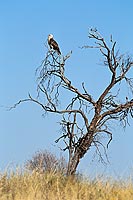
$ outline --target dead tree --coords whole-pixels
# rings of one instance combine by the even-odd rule
[[[71,55],[71,53],[65,56],[61,56],[57,55],[54,51],[48,49],[46,56],[43,61],[41,65],[37,70],[37,88],[38,98],[33,98],[30,94],[28,99],[20,100],[14,107],[24,101],[31,101],[41,106],[45,113],[49,113],[58,114],[62,116],[62,120],[60,122],[62,129],[62,134],[56,141],[57,144],[61,139],[64,143],[64,151],[68,149],[69,155],[67,174],[71,175],[75,173],[78,165],[83,157],[92,146],[95,146],[98,154],[102,160],[101,147],[106,151],[112,139],[112,132],[109,125],[111,122],[122,123],[124,128],[129,122],[129,118],[133,116],[133,102],[132,98],[128,99],[132,95],[133,97],[133,79],[127,76],[133,64],[132,58],[129,56],[119,54],[119,51],[116,51],[116,42],[113,41],[112,36],[110,37],[109,46],[100,33],[95,29],[91,29],[89,33],[89,38],[94,40],[94,46],[84,46],[84,48],[95,48],[99,50],[103,59],[103,63],[106,67],[110,74],[110,78],[109,83],[97,99],[94,99],[92,96],[87,90],[84,83],[82,83],[82,91],[75,87],[69,79],[65,74],[65,64],[67,60]],[[72,97],[66,105],[61,108],[61,102],[63,99],[61,94],[63,90],[67,93],[71,93]],[[123,83],[128,86],[131,93],[126,97],[122,100],[120,96],[121,87],[123,87]],[[106,146],[102,140],[106,135],[108,139]]]

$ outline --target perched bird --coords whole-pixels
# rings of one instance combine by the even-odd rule
[[[53,50],[57,51],[57,52],[60,56],[61,53],[57,42],[53,39],[53,35],[51,34],[49,34],[48,37],[48,43],[51,49],[55,49]]]

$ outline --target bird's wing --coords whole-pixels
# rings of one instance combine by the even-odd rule
[[[50,43],[51,42],[50,46],[55,50],[57,50],[58,54],[61,54],[58,44],[54,39],[51,39]]]
[[[51,39],[51,44],[53,47],[58,49],[59,47],[57,43],[54,39]]]

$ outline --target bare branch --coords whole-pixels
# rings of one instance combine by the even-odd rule
[[[130,71],[133,64],[133,59],[129,56],[125,56],[124,54],[120,54],[116,47],[116,41],[113,41],[112,36],[110,37],[109,44],[105,41],[104,37],[95,29],[90,29],[89,36],[90,39],[94,40],[94,45],[86,45],[81,48],[91,48],[99,51],[103,59],[103,63],[110,76],[110,80],[96,100],[95,101],[87,89],[83,81],[81,90],[73,85],[71,80],[67,77],[65,72],[67,59],[68,60],[73,52],[71,50],[66,56],[60,55],[60,56],[53,50],[47,48],[47,52],[44,59],[36,70],[37,82],[37,98],[33,98],[29,93],[29,98],[20,101],[15,104],[9,109],[15,108],[23,102],[33,102],[39,105],[43,109],[45,113],[53,113],[61,115],[62,119],[60,123],[61,129],[61,135],[55,142],[57,143],[62,141],[64,145],[63,151],[68,150],[69,154],[68,170],[67,174],[74,174],[80,161],[91,147],[94,145],[101,160],[104,162],[104,158],[101,152],[101,146],[103,149],[104,154],[107,159],[107,154],[106,149],[102,140],[104,136],[109,136],[109,140],[107,142],[107,149],[112,139],[113,135],[109,125],[113,120],[117,123],[122,123],[124,128],[129,122],[129,117],[133,118],[133,99],[129,100],[130,95],[128,93],[124,100],[121,97],[121,89],[124,83],[130,90],[130,94],[133,95],[133,78],[127,76],[128,72]],[[64,100],[62,91],[65,92],[65,96],[70,95],[69,99]]]

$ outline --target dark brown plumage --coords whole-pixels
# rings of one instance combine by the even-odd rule
[[[55,49],[53,50],[57,51],[58,54],[61,54],[59,47],[57,43],[53,38],[53,36],[54,35],[50,34],[48,36],[48,43],[51,49]]]

